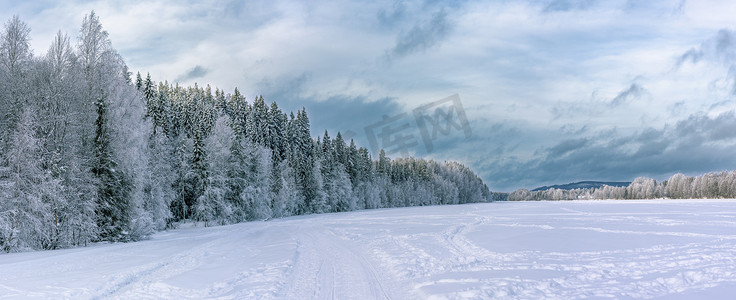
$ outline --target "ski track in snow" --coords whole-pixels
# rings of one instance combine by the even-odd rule
[[[125,244],[100,244],[82,248],[0,255],[0,299],[51,298],[66,299],[491,299],[659,298],[664,299],[691,298],[730,299],[736,289],[736,200],[651,200],[647,201],[580,201],[499,203],[375,210],[298,217],[209,228],[190,228],[158,233],[151,240]]]

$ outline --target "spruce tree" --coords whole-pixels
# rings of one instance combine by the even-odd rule
[[[110,137],[106,96],[103,95],[96,100],[97,113],[96,128],[94,141],[95,157],[92,171],[97,180],[97,205],[96,209],[97,225],[100,231],[100,239],[109,241],[126,240],[126,236],[130,219],[129,208],[130,183],[126,175],[117,169],[117,164],[113,158],[113,154],[110,145]]]
[[[311,201],[315,198],[315,194],[318,185],[315,183],[314,170],[314,148],[313,141],[310,135],[309,120],[305,109],[298,111],[294,124],[294,136],[293,144],[295,172],[297,185],[299,186],[304,197],[304,207],[299,208],[299,213],[308,213],[311,206]]]

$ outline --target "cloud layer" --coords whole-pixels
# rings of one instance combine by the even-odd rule
[[[713,170],[736,169],[734,152],[736,97],[736,29],[733,19],[736,3],[729,1],[530,0],[526,1],[381,1],[371,2],[227,1],[0,1],[3,21],[17,14],[30,25],[34,53],[42,56],[59,28],[75,37],[83,16],[94,8],[113,43],[133,71],[150,72],[154,79],[211,85],[230,91],[236,86],[251,99],[260,94],[289,111],[303,107],[309,111],[315,136],[324,130],[348,132],[359,144],[370,147],[365,128],[396,116],[410,127],[404,133],[418,144],[406,153],[430,158],[459,160],[480,173],[492,189],[501,191],[581,180],[629,180],[642,175],[663,179],[675,172],[694,174]],[[458,93],[473,133],[469,138],[455,129],[435,140],[431,152],[422,146],[421,130],[411,115],[414,108]]]

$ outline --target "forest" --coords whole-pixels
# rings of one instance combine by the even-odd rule
[[[131,73],[120,54],[115,50],[97,15],[92,12],[85,16],[76,38],[59,31],[44,55],[34,55],[29,45],[31,28],[16,15],[7,21],[0,35],[0,248],[6,252],[73,247],[95,242],[123,242],[144,239],[157,231],[175,227],[182,222],[197,221],[209,226],[298,215],[391,207],[488,202],[494,195],[475,173],[462,164],[411,158],[389,158],[382,150],[376,159],[364,148],[344,139],[339,132],[332,137],[326,130],[320,137],[312,137],[306,107],[294,112],[283,112],[275,102],[267,103],[262,95],[248,100],[237,88],[231,92],[205,86],[183,86]]]
[[[555,188],[537,191],[530,191],[526,189],[516,190],[508,195],[507,200],[513,201],[546,200],[608,199],[660,199],[664,198],[673,199],[717,199],[721,198],[730,199],[736,198],[736,171],[713,172],[697,176],[689,176],[679,173],[675,174],[668,179],[658,182],[654,179],[645,177],[638,177],[627,186],[616,187],[605,185],[599,188],[560,189]]]

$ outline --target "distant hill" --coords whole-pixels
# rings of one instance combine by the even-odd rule
[[[551,189],[558,189],[569,190],[583,188],[599,188],[605,185],[616,187],[624,187],[628,186],[631,182],[613,182],[591,181],[583,181],[579,182],[565,184],[539,187],[531,190],[532,191],[541,191]]]

